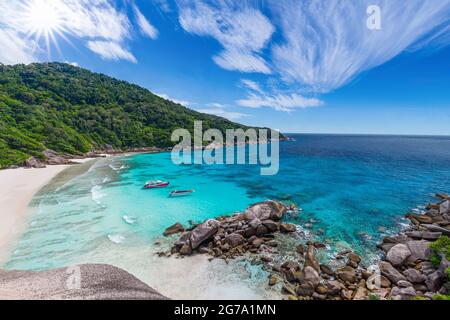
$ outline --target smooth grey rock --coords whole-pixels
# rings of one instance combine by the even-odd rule
[[[438,239],[442,234],[441,232],[436,232],[418,231],[413,231],[405,233],[408,235],[408,236],[414,239],[421,239],[433,241]]]
[[[425,283],[430,291],[437,292],[441,287],[444,281],[445,276],[444,275],[440,270],[438,270],[427,276]]]
[[[439,204],[439,213],[442,215],[450,212],[450,202],[449,200],[445,200],[440,203]]]
[[[236,233],[233,233],[224,238],[225,243],[227,243],[233,248],[240,245],[245,242],[245,238],[241,235]]]
[[[218,229],[220,225],[220,222],[214,219],[209,219],[192,230],[190,236],[190,240],[192,249],[196,249],[199,245],[205,241],[210,239],[214,236]]]
[[[8,271],[0,270],[0,299],[13,300],[132,300],[136,299],[143,300],[166,300],[168,299],[126,271],[110,265],[98,264],[83,264],[83,265],[37,272],[31,271]]]
[[[411,252],[406,244],[398,244],[394,246],[387,252],[386,258],[392,265],[397,266],[401,266],[411,254]]]
[[[435,232],[440,232],[445,235],[450,236],[450,229],[447,229],[436,225],[430,224],[422,224],[422,226],[426,228],[430,231]]]
[[[424,283],[426,279],[426,276],[424,275],[419,271],[411,268],[406,270],[403,273],[403,275],[405,275],[407,280],[413,283]]]
[[[320,282],[320,277],[317,271],[313,268],[309,266],[307,268],[306,266],[302,272],[300,282],[301,284],[308,283],[315,289],[318,285]]]
[[[421,241],[414,240],[416,241],[411,241],[407,242],[407,244],[408,248],[411,253],[411,257],[407,260],[414,262],[418,260],[426,260],[429,258],[430,254],[429,242],[425,240],[419,240]]]
[[[414,286],[411,284],[413,283],[408,282],[410,281],[400,280],[397,284],[398,287],[402,288],[406,288]]]
[[[406,280],[405,276],[403,275],[393,267],[390,263],[385,261],[381,261],[379,265],[381,273],[385,276],[391,281],[395,284],[396,284],[401,280]]]
[[[279,221],[287,210],[285,206],[280,203],[273,201],[266,201],[255,204],[251,206],[246,210],[245,215],[246,219],[250,221],[256,218],[262,221],[270,219],[274,221]]]
[[[417,293],[416,292],[413,287],[409,287],[405,288],[393,287],[390,294],[393,299],[396,300],[408,300],[416,296]]]

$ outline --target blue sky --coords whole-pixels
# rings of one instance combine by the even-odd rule
[[[176,0],[0,0],[0,62],[10,64],[40,61],[64,61],[141,85],[160,95],[202,112],[215,114],[250,125],[269,126],[286,132],[339,133],[430,134],[450,135],[450,0],[376,0],[344,1],[332,0],[198,1]],[[380,22],[379,29],[367,27],[367,20]],[[377,5],[381,12],[368,10],[370,5]]]

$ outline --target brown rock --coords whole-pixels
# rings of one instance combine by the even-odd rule
[[[280,224],[269,219],[264,221],[263,220],[263,224],[269,231],[273,232],[277,232],[280,228]]]
[[[276,275],[272,274],[269,278],[269,285],[272,286],[276,285],[278,283],[279,279],[280,278]]]
[[[320,271],[321,269],[322,273],[324,273],[328,275],[332,276],[334,275],[334,271],[328,266],[323,264],[321,265],[320,266]]]
[[[404,276],[392,266],[389,262],[383,261],[381,261],[379,265],[381,273],[385,276],[391,281],[395,284],[396,284],[401,280],[406,280],[405,276]]]
[[[164,236],[168,236],[174,234],[184,232],[184,227],[178,222],[173,225],[169,227],[165,230],[163,234]]]
[[[191,245],[192,249],[196,249],[200,244],[212,238],[218,230],[220,225],[220,222],[214,219],[209,219],[192,230],[190,236]]]
[[[274,221],[279,221],[287,210],[285,206],[280,203],[273,201],[267,201],[258,203],[251,206],[247,209],[245,213],[246,219],[250,221],[257,217],[261,221],[270,219]]]
[[[411,214],[407,214],[406,217],[411,220],[415,220],[422,224],[426,223],[424,224],[432,223],[432,218],[426,215]]]
[[[236,233],[233,233],[225,237],[224,241],[229,244],[231,248],[237,247],[245,242],[245,238],[241,235]]]
[[[192,253],[192,249],[191,246],[186,243],[180,248],[180,249],[179,253],[183,255],[190,255]]]
[[[336,271],[336,274],[338,278],[345,282],[354,283],[356,279],[356,273],[354,269],[348,266],[346,266],[341,268]]]
[[[256,229],[256,233],[254,233],[258,236],[261,236],[266,234],[269,233],[269,229],[265,226],[263,224],[259,225]]]
[[[325,249],[326,247],[326,245],[322,243],[318,242],[314,242],[314,247],[317,249]]]
[[[327,294],[328,292],[328,287],[323,284],[319,284],[316,288],[316,292],[322,295]]]
[[[304,254],[306,250],[304,246],[304,245],[301,244],[297,246],[296,249],[296,250],[299,254],[304,255]]]
[[[351,300],[353,296],[353,291],[351,290],[343,289],[341,292],[341,298],[345,300]]]
[[[305,262],[304,266],[307,267],[309,266],[313,268],[316,272],[320,272],[320,265],[315,256],[314,250],[314,246],[311,244],[309,244],[307,250],[305,257]]]
[[[251,242],[252,246],[258,248],[265,242],[264,239],[258,238],[255,239]]]
[[[359,255],[353,252],[349,252],[351,253],[348,253],[347,258],[348,256],[349,261],[351,261],[357,264],[358,265],[361,261],[361,259]]]
[[[353,300],[366,300],[368,295],[368,290],[364,287],[363,286],[359,286],[356,291],[353,297]]]
[[[288,294],[296,296],[294,295],[296,295],[296,291],[294,287],[290,284],[289,283],[285,283],[282,288],[282,291]]]
[[[311,267],[307,266],[309,267],[305,267],[301,274],[300,281],[301,284],[309,283],[314,289],[319,285],[320,281],[320,277],[317,271]]]
[[[289,224],[281,223],[280,226],[280,231],[283,233],[291,233],[296,231],[296,226],[293,224]]]
[[[300,266],[297,262],[293,261],[288,261],[284,262],[281,266],[281,268],[286,269],[295,269],[296,271],[300,270]]]
[[[339,294],[341,290],[345,288],[345,286],[340,282],[336,280],[330,280],[332,281],[328,281],[326,284],[328,290],[328,294],[333,295]]]

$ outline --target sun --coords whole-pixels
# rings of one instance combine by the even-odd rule
[[[56,0],[28,0],[23,3],[23,10],[21,15],[22,27],[29,37],[32,37],[39,43],[42,39],[46,42],[47,50],[49,53],[52,42],[59,51],[56,35],[59,35],[63,37],[66,31],[64,27],[64,6],[62,1]]]

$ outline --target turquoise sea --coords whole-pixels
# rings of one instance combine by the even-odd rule
[[[100,159],[82,174],[55,182],[36,195],[32,206],[28,229],[18,241],[11,257],[4,267],[11,269],[45,269],[83,262],[119,262],[132,256],[138,256],[137,250],[150,246],[165,228],[178,221],[187,224],[245,209],[249,204],[263,200],[272,199],[295,203],[302,209],[298,215],[287,217],[290,221],[309,228],[322,241],[326,241],[333,248],[350,247],[362,254],[370,255],[380,237],[401,227],[404,214],[427,203],[435,192],[450,192],[450,137],[332,135],[290,135],[295,141],[282,142],[280,148],[280,172],[274,176],[260,176],[258,165],[173,165],[169,153],[122,156]],[[150,190],[141,189],[146,180],[168,180],[172,183],[168,189]],[[192,196],[172,199],[167,196],[171,189],[192,189],[196,191]]]

